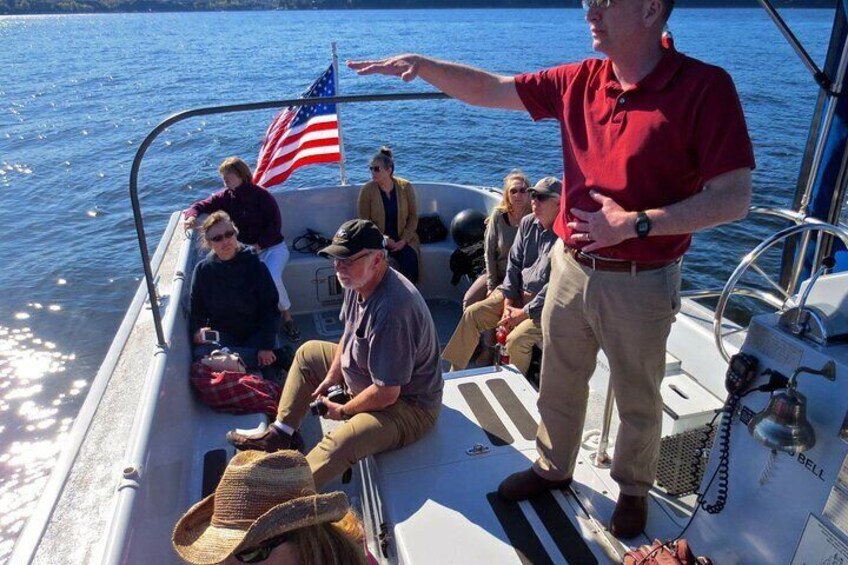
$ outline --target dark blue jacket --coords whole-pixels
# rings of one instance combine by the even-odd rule
[[[242,246],[235,256],[229,261],[222,261],[212,253],[196,265],[192,279],[190,301],[190,327],[193,335],[200,327],[208,326],[217,331],[231,335],[239,341],[245,340],[258,333],[262,336],[259,349],[273,349],[280,320],[278,305],[278,293],[268,270],[251,247]]]

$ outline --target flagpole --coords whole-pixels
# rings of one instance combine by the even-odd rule
[[[345,155],[342,131],[341,109],[341,105],[337,103],[336,108],[340,154],[339,168],[341,185],[347,185],[347,181],[345,165]],[[335,93],[336,97],[340,95],[337,51],[336,46],[336,42],[332,42],[332,59]]]

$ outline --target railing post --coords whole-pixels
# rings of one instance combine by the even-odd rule
[[[608,451],[609,443],[609,437],[611,429],[611,423],[615,399],[611,378],[610,379],[606,397],[602,427],[601,434],[596,452],[589,457],[595,467],[606,469],[611,468],[612,459],[609,455]]]

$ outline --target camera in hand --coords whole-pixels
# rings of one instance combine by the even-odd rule
[[[350,398],[345,391],[343,385],[339,384],[330,387],[327,391],[325,396],[330,401],[339,404],[345,404]],[[320,398],[309,405],[312,414],[318,416],[324,416],[328,412],[328,408]]]

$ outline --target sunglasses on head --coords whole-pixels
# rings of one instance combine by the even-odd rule
[[[265,541],[258,547],[242,551],[234,555],[237,560],[242,563],[258,563],[267,560],[274,549],[280,545],[288,541],[291,537],[291,533],[289,532]]]
[[[233,230],[228,230],[220,234],[206,238],[210,241],[217,243],[223,241],[223,240],[232,238],[236,232]]]
[[[514,188],[509,190],[510,195],[520,194],[518,193],[524,194],[528,192],[528,188],[527,187],[524,187],[520,188]]]

